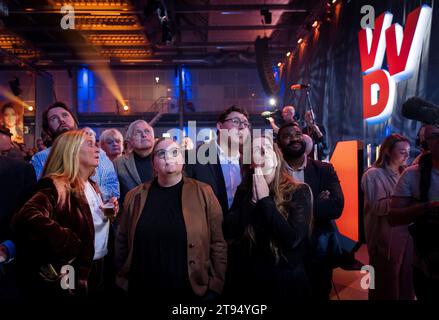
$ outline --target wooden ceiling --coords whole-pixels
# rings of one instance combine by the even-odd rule
[[[63,67],[78,64],[108,63],[113,66],[159,65],[161,66],[182,64],[214,66],[219,65],[255,65],[254,42],[257,36],[266,36],[270,38],[271,53],[275,59],[293,49],[297,43],[297,33],[309,19],[316,5],[326,1],[286,0],[181,0],[176,1],[164,0],[25,0],[10,0],[5,2],[10,13],[6,16],[0,16],[0,66],[15,65],[21,62],[36,66],[59,66]],[[74,7],[75,21],[75,29],[65,30],[59,25],[64,15],[59,10],[66,5]],[[266,24],[260,11],[264,7],[270,11],[272,19],[271,24]]]

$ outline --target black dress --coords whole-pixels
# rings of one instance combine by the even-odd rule
[[[189,280],[187,264],[187,238],[181,203],[183,180],[171,187],[161,187],[155,179],[152,184],[142,213],[137,224],[134,238],[132,262],[130,271],[128,291],[130,295],[154,298],[158,300],[163,298],[168,301],[191,298],[193,294]]]
[[[288,219],[284,218],[279,212],[272,197],[270,196],[260,200],[254,205],[251,201],[252,193],[242,186],[238,188],[231,210],[225,221],[224,228],[225,237],[229,244],[228,271],[226,278],[226,293],[229,298],[236,301],[267,303],[285,303],[310,298],[310,288],[306,274],[304,263],[309,249],[310,224],[312,219],[311,192],[307,185],[303,184],[297,187],[292,196],[292,201]],[[253,241],[247,236],[249,225],[254,231]]]

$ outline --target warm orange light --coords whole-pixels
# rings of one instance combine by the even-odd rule
[[[31,113],[34,109],[33,106],[28,106],[28,109]]]
[[[280,67],[282,66],[282,63],[280,62],[278,62],[277,66]]]
[[[332,0],[332,4],[336,4],[334,3],[338,0]]]
[[[301,44],[303,41],[302,37],[301,39],[300,37],[297,42],[299,44]]]
[[[292,54],[291,53],[289,50],[286,54],[287,58],[288,57]]]
[[[129,109],[130,108],[126,105],[123,106],[124,111],[128,111]]]
[[[28,104],[27,104],[20,98],[12,94],[11,90],[1,85],[0,86],[0,95],[4,96],[6,99],[17,104],[22,105],[25,107],[28,107]]]
[[[333,165],[337,173],[344,196],[344,208],[341,217],[335,221],[339,229],[340,233],[356,242],[360,241],[359,240],[359,182],[358,178],[359,174],[358,157],[359,141],[342,141],[337,143],[333,154],[330,161]]]
[[[318,20],[315,20],[312,25],[313,28],[316,28],[318,25]]]

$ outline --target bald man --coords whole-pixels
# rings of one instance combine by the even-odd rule
[[[290,105],[286,105],[282,110],[282,119],[283,123],[282,124],[294,122],[296,121],[295,118],[295,110],[294,106]],[[270,117],[266,119],[269,121],[275,135],[276,134],[277,135],[279,128],[275,123],[274,119],[271,117]]]

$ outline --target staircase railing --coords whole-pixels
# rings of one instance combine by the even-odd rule
[[[148,123],[152,126],[160,119],[162,115],[169,112],[171,103],[172,103],[172,98],[163,96],[155,100],[147,110],[146,112],[151,113],[156,113],[153,118]]]

